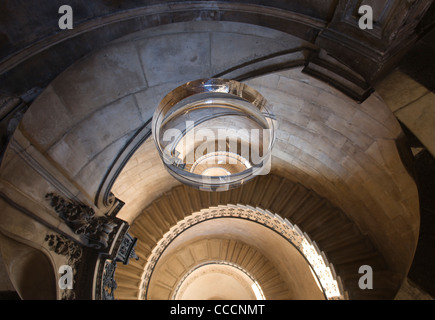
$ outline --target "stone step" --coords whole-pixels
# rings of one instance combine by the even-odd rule
[[[136,290],[132,290],[131,288],[127,288],[120,286],[119,288],[118,286],[114,292],[115,299],[120,300],[137,300],[138,298],[138,291]]]
[[[131,277],[119,276],[116,273],[115,280],[117,283],[117,288],[133,289],[137,289],[140,285],[141,283],[141,279],[135,279]]]
[[[349,236],[347,240],[346,237],[338,237],[333,241],[328,242],[325,244],[319,244],[325,252],[332,253],[343,250],[353,250],[356,252],[367,250],[370,246],[367,242],[367,238],[360,234],[356,234],[351,236]]]
[[[148,245],[148,248],[153,248],[156,243],[160,237],[159,230],[150,223],[148,218],[141,217],[141,219],[136,221],[131,228],[131,232],[135,234],[140,241],[137,242],[137,247],[140,244],[144,246]],[[141,252],[139,246],[137,252]]]
[[[155,200],[151,205],[151,206],[147,208],[146,213],[147,217],[151,220],[152,220],[155,226],[159,230],[160,234],[164,234],[165,233],[169,230],[171,226],[169,222],[165,220],[164,215],[162,210],[159,206],[162,200]]]
[[[169,229],[171,226],[175,225],[178,221],[178,220],[169,204],[169,202],[161,199],[159,199],[154,202],[156,209],[159,213],[159,217],[163,224],[165,228]]]
[[[378,252],[367,251],[367,252],[355,254],[351,254],[350,252],[342,253],[341,252],[329,254],[328,257],[331,261],[334,261],[334,265],[338,273],[340,267],[350,265],[354,266],[371,265],[371,266],[375,265],[379,265],[380,256]]]
[[[126,268],[126,266],[119,264],[116,269],[116,278],[123,278],[136,279],[140,280],[142,276],[144,268],[139,269],[135,270],[131,267],[133,266],[129,266],[129,268]]]

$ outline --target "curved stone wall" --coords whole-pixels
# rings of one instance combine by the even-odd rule
[[[389,75],[381,82],[377,86],[377,90],[379,94],[400,122],[410,130],[430,153],[435,157],[435,133],[433,129],[435,128],[435,93],[400,71],[396,70]]]
[[[0,4],[1,20],[0,49],[0,82],[7,95],[21,95],[27,91],[38,86],[43,88],[70,64],[88,53],[125,34],[148,28],[177,22],[202,21],[242,22],[272,28],[286,32],[316,44],[325,49],[334,56],[341,56],[341,63],[335,64],[320,55],[314,54],[307,69],[312,73],[330,81],[357,99],[364,99],[370,92],[371,82],[376,80],[395,64],[416,40],[419,32],[423,33],[432,19],[424,16],[433,1],[418,0],[411,3],[388,0],[370,3],[376,12],[375,29],[362,31],[359,27],[359,17],[356,13],[361,3],[316,0],[283,2],[275,1],[242,1],[237,2],[225,0],[217,1],[148,1],[142,4],[135,1],[110,1],[96,0],[91,4],[74,1],[70,4],[74,14],[73,29],[60,31],[58,21],[60,17],[58,11],[60,6],[57,1],[35,1],[30,4],[25,1],[4,1]],[[356,71],[364,77],[358,79],[352,71]],[[340,71],[335,73],[337,65]],[[421,27],[416,26],[422,21]]]
[[[278,117],[277,143],[274,150],[275,168],[280,174],[294,181],[303,181],[303,184],[342,209],[364,232],[368,232],[394,268],[406,272],[414,255],[419,229],[419,213],[418,192],[414,180],[402,162],[402,156],[395,145],[403,136],[399,123],[379,95],[374,94],[362,104],[357,104],[334,89],[317,80],[298,73],[297,69],[258,78],[247,82],[261,93],[273,106],[273,111]]]

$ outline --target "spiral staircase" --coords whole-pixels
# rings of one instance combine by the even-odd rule
[[[373,245],[368,236],[360,232],[355,224],[340,210],[334,207],[327,201],[301,185],[275,175],[259,177],[238,189],[216,193],[204,192],[184,186],[177,186],[152,203],[134,222],[130,230],[131,234],[139,239],[136,250],[140,259],[125,266],[120,266],[116,274],[117,287],[116,299],[130,299],[147,298],[140,289],[149,283],[143,283],[147,263],[152,259],[156,259],[153,250],[160,245],[161,239],[179,222],[194,213],[204,209],[232,204],[240,204],[263,208],[273,212],[295,225],[311,239],[324,254],[332,265],[351,299],[392,299],[400,286],[400,278],[390,271],[382,257]],[[206,254],[200,255],[192,248],[188,246],[179,251],[159,269],[151,271],[159,275],[158,285],[162,290],[154,299],[169,299],[179,281],[189,270],[202,263],[209,261],[224,261],[237,264],[249,271],[263,288],[266,298],[273,299],[287,299],[291,298],[274,266],[256,250],[245,243],[217,238],[204,240],[200,244],[205,247]],[[370,265],[374,271],[375,290],[361,290],[358,285],[358,280],[362,275],[357,272],[362,265]],[[190,252],[191,259],[186,261],[186,252]]]
[[[114,279],[104,274],[106,263],[112,265],[128,232],[137,239],[135,251],[139,259],[132,259],[125,265],[119,263],[114,274],[115,299],[171,299],[194,271],[205,265],[226,265],[236,268],[257,281],[267,299],[301,299],[293,287],[304,274],[308,277],[305,299],[393,299],[409,273],[419,236],[420,221],[418,192],[407,156],[410,151],[398,120],[416,119],[431,93],[405,79],[403,74],[383,81],[420,37],[433,28],[434,1],[376,1],[379,21],[375,30],[360,30],[357,17],[358,1],[233,1],[170,1],[165,3],[97,0],[75,11],[75,29],[58,32],[57,1],[2,1],[0,12],[12,19],[0,19],[1,59],[0,63],[2,143],[0,179],[0,246],[8,275],[20,298],[68,298],[101,299],[102,282]],[[246,82],[261,91],[273,105],[279,123],[272,175],[258,177],[235,190],[210,193],[179,185],[166,172],[149,137],[149,124],[154,110],[165,94],[180,84],[206,77],[224,77]],[[117,219],[118,228],[108,236],[107,248],[96,249],[70,228],[45,197],[53,192],[69,203],[79,203],[95,212],[97,219]],[[74,295],[56,286],[61,275],[56,272],[65,264],[71,264],[75,273]],[[359,285],[360,267],[365,265],[373,268],[373,290],[363,290]],[[416,126],[410,128],[424,144],[433,146],[433,130],[421,131]],[[333,283],[340,291],[331,297],[325,283]],[[300,261],[305,273],[292,272],[296,260]],[[72,259],[70,252],[80,253],[77,260]],[[37,264],[45,267],[40,272],[32,267]],[[431,116],[423,121],[414,123],[430,124]],[[285,255],[294,251],[294,261]],[[57,244],[46,241],[53,238],[60,240]],[[272,238],[283,245],[274,247]],[[235,225],[241,233],[231,232]],[[89,220],[79,221],[90,227]],[[267,239],[269,247],[260,246]]]

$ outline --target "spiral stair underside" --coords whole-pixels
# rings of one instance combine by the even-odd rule
[[[361,233],[355,224],[339,209],[335,207],[312,191],[297,183],[292,182],[284,178],[272,174],[267,176],[260,176],[249,183],[237,189],[223,192],[204,192],[181,185],[174,188],[166,193],[147,207],[131,226],[130,233],[138,239],[136,252],[140,259],[118,267],[116,274],[117,288],[115,292],[116,299],[141,299],[141,287],[145,267],[157,244],[170,229],[189,215],[207,208],[231,204],[242,204],[266,209],[279,215],[297,226],[313,240],[333,265],[350,299],[393,299],[398,290],[402,279],[388,268],[383,258],[366,234]],[[370,265],[373,270],[373,281],[375,285],[374,290],[361,290],[357,282],[360,278],[359,269],[362,265]],[[285,290],[276,289],[283,294],[282,299],[286,297]],[[273,299],[279,299],[274,291]]]
[[[157,272],[154,287],[150,292],[157,292],[149,295],[150,299],[166,300],[171,299],[177,288],[178,282],[181,279],[193,269],[205,263],[219,263],[223,262],[236,265],[247,271],[260,285],[266,298],[274,300],[285,299],[289,299],[291,296],[280,275],[267,258],[249,245],[240,241],[225,239],[205,239],[195,243],[193,247],[186,247],[179,251],[168,260]]]

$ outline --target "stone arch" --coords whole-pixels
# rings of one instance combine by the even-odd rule
[[[1,241],[1,251],[12,283],[22,299],[27,300],[55,300],[57,297],[56,280],[55,271],[52,263],[48,257],[41,251],[24,244],[16,241],[0,233]]]

